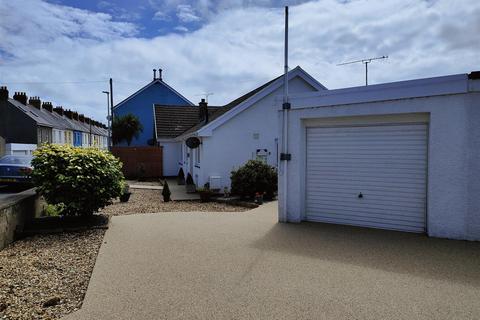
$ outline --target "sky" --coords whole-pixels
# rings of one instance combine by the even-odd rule
[[[115,105],[151,81],[153,68],[163,68],[163,80],[196,104],[204,93],[210,93],[209,105],[222,105],[281,74],[283,70],[284,5],[290,5],[290,25],[289,64],[291,69],[299,65],[329,89],[364,85],[364,66],[360,64],[337,66],[342,62],[386,55],[388,59],[374,61],[369,66],[369,83],[373,84],[469,72],[480,69],[480,1],[462,0],[323,0],[316,1],[242,0],[200,0],[196,1],[174,0],[76,0],[0,0],[0,85],[7,85],[10,92],[23,91],[29,96],[38,96],[44,101],[51,101],[56,106],[64,106],[105,122],[107,100],[102,91],[108,90],[108,78],[113,77]]]

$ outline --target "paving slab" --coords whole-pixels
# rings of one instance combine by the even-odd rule
[[[139,189],[156,190],[163,190],[163,187],[158,185],[150,185],[136,184],[132,184],[128,186],[130,187],[128,188],[135,189]]]
[[[92,276],[82,309],[65,319],[476,319],[480,318],[480,243],[427,238],[422,235],[316,223],[280,224],[276,221],[276,202],[242,213],[172,213],[120,216],[114,217],[104,239]]]
[[[183,201],[200,200],[200,197],[198,193],[188,193],[187,194],[185,185],[178,185],[176,179],[167,179],[168,184],[171,192],[171,199],[175,201]]]

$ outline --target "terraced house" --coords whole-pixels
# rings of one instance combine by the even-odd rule
[[[91,146],[103,149],[107,149],[108,133],[106,126],[96,121],[70,110],[66,110],[62,107],[53,107],[51,102],[41,102],[40,97],[34,97],[28,98],[25,92],[16,92],[11,99],[7,87],[0,87],[0,136],[4,137],[7,153],[13,154],[30,154],[35,148],[43,143],[63,144],[79,147],[87,147]]]

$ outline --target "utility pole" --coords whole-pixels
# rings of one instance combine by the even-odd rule
[[[110,112],[110,100],[109,95],[110,97],[110,92],[108,91],[103,91],[101,92],[107,95],[107,123],[108,129],[107,146],[110,150],[110,147],[111,134],[110,130],[111,130],[110,121],[111,117]]]
[[[114,116],[113,111],[113,80],[111,77],[109,81],[110,87],[110,95],[109,93],[110,101],[110,111],[109,130],[109,146],[108,146],[110,150],[113,145],[113,142],[111,138],[112,136],[112,128]]]
[[[389,57],[387,56],[383,56],[379,57],[369,58],[365,59],[352,61],[338,64],[336,65],[338,66],[356,63],[363,63],[365,66],[365,86],[368,86],[368,64],[372,62],[374,60],[386,59]]]

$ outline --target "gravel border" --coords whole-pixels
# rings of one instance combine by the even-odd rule
[[[77,232],[35,236],[17,241],[0,252],[0,319],[57,319],[80,308],[82,303],[105,231],[96,229]]]
[[[122,203],[117,200],[111,205],[101,210],[100,213],[114,216],[119,215],[124,215],[148,213],[173,212],[244,212],[250,210],[249,208],[222,203],[212,202],[204,203],[195,200],[183,201],[177,201],[163,202],[163,198],[161,194],[162,190],[130,189],[132,193],[128,202]]]

